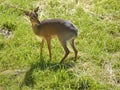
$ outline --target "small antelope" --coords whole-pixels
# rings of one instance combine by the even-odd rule
[[[27,16],[29,16],[32,26],[32,28],[34,32],[37,36],[42,37],[41,48],[40,50],[42,55],[42,50],[44,42],[45,39],[48,45],[49,54],[50,56],[50,61],[51,59],[51,40],[53,36],[57,36],[61,44],[64,49],[65,53],[64,57],[61,59],[60,63],[62,63],[68,55],[70,51],[69,50],[67,47],[66,42],[69,41],[71,46],[72,46],[73,49],[75,54],[75,61],[77,58],[77,54],[78,52],[76,48],[75,49],[74,40],[77,37],[78,33],[78,29],[70,22],[65,20],[59,19],[49,19],[41,21],[39,21],[37,12],[38,12],[39,7],[38,7],[34,9],[35,10],[31,12],[27,11],[24,11]]]

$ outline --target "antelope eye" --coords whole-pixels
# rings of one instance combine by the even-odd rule
[[[31,17],[31,19],[35,19],[35,17]]]
[[[32,16],[31,19],[34,19]]]

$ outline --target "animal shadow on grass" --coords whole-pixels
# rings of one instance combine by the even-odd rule
[[[33,64],[32,63],[30,68],[26,73],[22,83],[21,82],[20,89],[25,85],[30,87],[33,88],[36,83],[34,80],[34,77],[32,76],[35,69],[42,70],[42,71],[46,70],[46,69],[51,71],[54,72],[58,71],[59,70],[66,69],[66,70],[70,68],[75,66],[75,62],[71,62],[69,61],[62,64],[57,63],[59,62],[54,62],[50,61],[52,62],[42,59],[44,58],[40,58],[39,60],[40,61]]]

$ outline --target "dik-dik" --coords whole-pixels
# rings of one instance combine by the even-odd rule
[[[42,37],[41,48],[40,50],[42,54],[43,43],[44,45],[44,40],[46,40],[48,47],[50,57],[50,61],[52,57],[51,56],[51,38],[52,40],[53,36],[57,36],[61,44],[64,49],[65,53],[63,58],[61,59],[60,63],[62,63],[68,55],[70,52],[66,44],[67,44],[67,41],[69,41],[71,46],[72,46],[73,49],[75,54],[75,61],[77,58],[77,54],[78,52],[74,44],[74,41],[78,34],[78,29],[70,22],[65,20],[59,19],[48,19],[41,21],[39,21],[37,12],[38,12],[39,7],[38,7],[33,10],[35,11],[29,12],[30,11],[25,11],[25,13],[28,17],[29,16],[32,26],[32,28],[34,32],[37,36]]]

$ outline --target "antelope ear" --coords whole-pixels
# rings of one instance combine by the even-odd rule
[[[25,15],[28,16],[29,16],[29,11],[24,11]]]
[[[38,7],[34,9],[34,12],[38,12],[39,8],[39,5]]]

